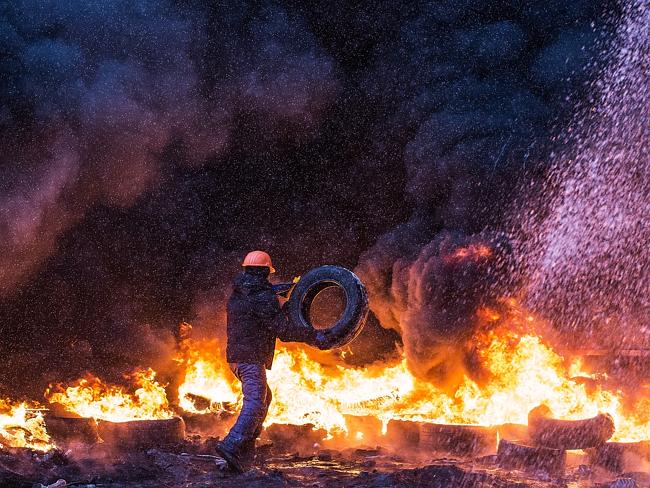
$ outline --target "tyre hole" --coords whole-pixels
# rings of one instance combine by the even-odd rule
[[[333,326],[343,315],[347,304],[347,300],[345,291],[340,285],[333,285],[325,288],[318,292],[314,297],[309,308],[307,316],[310,323],[316,329],[327,329]]]

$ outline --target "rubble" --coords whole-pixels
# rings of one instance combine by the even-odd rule
[[[275,452],[295,452],[302,456],[312,456],[318,449],[328,434],[322,429],[315,429],[313,424],[296,425],[290,424],[273,424],[265,429],[262,438],[267,439],[272,443]]]
[[[348,448],[343,450],[314,448],[314,454],[300,455],[292,449],[283,452],[275,445],[272,450],[261,448],[255,467],[240,476],[224,470],[223,461],[213,452],[214,438],[191,438],[173,446],[131,451],[121,451],[102,443],[86,448],[76,447],[65,452],[56,450],[48,453],[38,453],[25,448],[0,451],[0,487],[5,488],[48,488],[59,480],[65,480],[67,487],[84,488],[204,488],[212,486],[229,488],[343,486],[355,488],[410,487],[414,486],[480,488],[552,488],[566,486],[577,488],[648,486],[648,478],[627,473],[610,477],[595,478],[593,472],[580,467],[567,467],[565,475],[560,472],[548,473],[542,469],[544,463],[539,459],[526,470],[519,471],[504,462],[503,447],[510,441],[501,441],[500,456],[461,460],[417,458],[413,451],[393,450],[384,447],[364,448]],[[545,448],[531,448],[539,452]],[[627,484],[631,479],[636,485]]]
[[[64,488],[68,486],[66,481],[62,479],[61,479],[59,480],[58,480],[54,483],[47,485],[40,484],[34,487],[35,488]]]
[[[634,479],[630,478],[620,478],[613,481],[606,483],[600,483],[596,485],[596,488],[636,488],[639,486]]]

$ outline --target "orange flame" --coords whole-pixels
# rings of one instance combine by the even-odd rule
[[[179,406],[184,410],[191,413],[205,413],[223,410],[229,404],[235,404],[239,401],[240,393],[233,387],[232,376],[227,372],[228,366],[221,358],[217,340],[198,342],[185,339],[181,345],[182,355],[176,360],[185,367],[181,385],[179,386],[178,393]],[[207,400],[202,408],[196,404],[196,397]]]
[[[591,417],[602,411],[611,414],[616,426],[615,441],[633,441],[650,439],[650,409],[625,407],[623,393],[596,386],[589,388],[575,377],[591,377],[578,361],[568,362],[548,345],[536,331],[543,325],[512,300],[507,300],[499,310],[483,309],[477,312],[484,329],[473,339],[484,378],[480,384],[466,377],[453,396],[414,376],[409,370],[405,358],[360,368],[338,363],[326,365],[313,358],[307,349],[279,347],[268,380],[274,397],[265,425],[274,423],[311,424],[332,434],[347,432],[346,415],[373,416],[382,420],[384,425],[391,419],[407,419],[434,422],[492,425],[507,423],[526,423],[528,412],[542,403],[547,404],[558,418],[573,419]],[[91,375],[66,388],[59,386],[54,393],[48,391],[47,398],[82,416],[113,420],[151,419],[172,417],[163,385],[157,383],[153,370],[142,370],[130,377],[138,388],[132,394],[123,387],[106,384]],[[241,388],[222,356],[217,341],[199,341],[184,337],[178,361],[182,368],[178,391],[179,407],[186,412],[199,413],[235,408],[241,404]]]
[[[129,392],[124,386],[106,384],[100,379],[89,374],[85,377],[78,380],[71,386],[64,387],[60,385],[49,388],[45,395],[50,402],[60,404],[68,411],[83,417],[89,417],[118,422],[122,421],[171,418],[174,414],[169,408],[165,388],[155,380],[156,373],[151,369],[139,370],[125,377],[137,387],[133,393]]]
[[[465,247],[461,247],[457,249],[452,253],[446,256],[445,260],[449,262],[456,262],[466,260],[472,260],[476,261],[490,257],[492,255],[492,251],[490,247],[484,244],[471,244]]]
[[[303,349],[278,348],[272,370],[268,372],[268,380],[274,397],[266,423],[312,424],[333,434],[347,431],[345,415],[370,415],[380,418],[384,423],[393,418],[439,422],[496,425],[504,423],[527,423],[528,412],[539,404],[546,403],[559,418],[570,419],[586,418],[605,411],[613,416],[617,429],[614,440],[623,441],[650,439],[650,414],[634,413],[624,409],[622,393],[595,387],[592,391],[574,377],[590,377],[577,360],[569,364],[534,332],[535,319],[510,299],[504,316],[493,310],[481,310],[482,317],[497,324],[477,338],[480,361],[488,376],[486,383],[480,385],[466,377],[457,392],[451,396],[410,374],[405,358],[390,364],[384,363],[356,369],[343,364],[326,366],[315,360]],[[195,366],[178,390],[209,398],[212,404],[237,403],[241,401],[239,385],[217,354],[206,354],[206,350],[217,348],[214,344],[207,348],[196,343],[192,347],[204,352],[194,359]]]
[[[47,433],[42,412],[38,409],[38,405],[31,405],[25,402],[18,403],[14,403],[6,399],[0,399],[0,447],[18,447],[29,448],[42,451],[49,450],[53,446]]]

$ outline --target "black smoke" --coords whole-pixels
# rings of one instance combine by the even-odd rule
[[[384,313],[386,289],[407,287],[400,270],[439,254],[440,231],[449,230],[460,245],[499,221],[516,187],[542,173],[553,133],[582,96],[581,87],[598,58],[597,39],[606,34],[603,19],[617,7],[599,2],[454,2],[416,3],[382,2],[354,7],[345,2],[154,2],[11,2],[0,10],[0,190],[0,315],[5,365],[0,382],[24,388],[89,369],[106,374],[167,356],[173,345],[171,330],[181,319],[194,320],[218,329],[223,295],[242,255],[251,248],[269,249],[286,278],[324,262],[360,268],[382,280],[370,303],[383,327],[415,332]],[[384,344],[395,338],[373,329]],[[438,305],[427,305],[427,313],[439,314]],[[425,302],[436,291],[425,286]]]
[[[454,385],[471,364],[463,338],[469,338],[477,323],[476,310],[516,291],[517,265],[507,239],[486,237],[485,230],[503,227],[503,217],[515,195],[544,175],[548,167],[545,159],[554,146],[555,137],[586,94],[584,84],[597,74],[608,36],[605,20],[614,7],[587,1],[576,4],[526,2],[518,6],[504,2],[467,2],[461,6],[447,2],[436,2],[405,23],[392,41],[383,45],[374,67],[364,80],[368,90],[379,103],[390,103],[390,114],[374,127],[379,142],[381,132],[403,137],[400,154],[406,171],[405,200],[413,207],[411,218],[379,239],[376,244],[362,255],[357,270],[370,287],[371,307],[384,325],[399,330],[412,372],[444,386]],[[475,240],[494,248],[494,255],[486,259],[486,264],[446,262],[445,256]]]

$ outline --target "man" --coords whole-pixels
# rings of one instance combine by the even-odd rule
[[[276,338],[286,342],[302,342],[319,347],[323,345],[326,339],[325,333],[302,327],[292,326],[281,308],[273,286],[268,280],[269,275],[275,271],[269,255],[263,251],[252,251],[245,258],[242,264],[244,270],[234,280],[232,293],[227,305],[227,359],[233,372],[242,384],[243,398],[243,407],[236,422],[224,440],[217,445],[216,450],[226,461],[233,471],[240,472],[253,461],[255,450],[255,441],[261,432],[263,423],[267,414],[272,395],[266,380],[266,369],[271,369],[274,354]],[[286,287],[280,289],[286,293]]]

